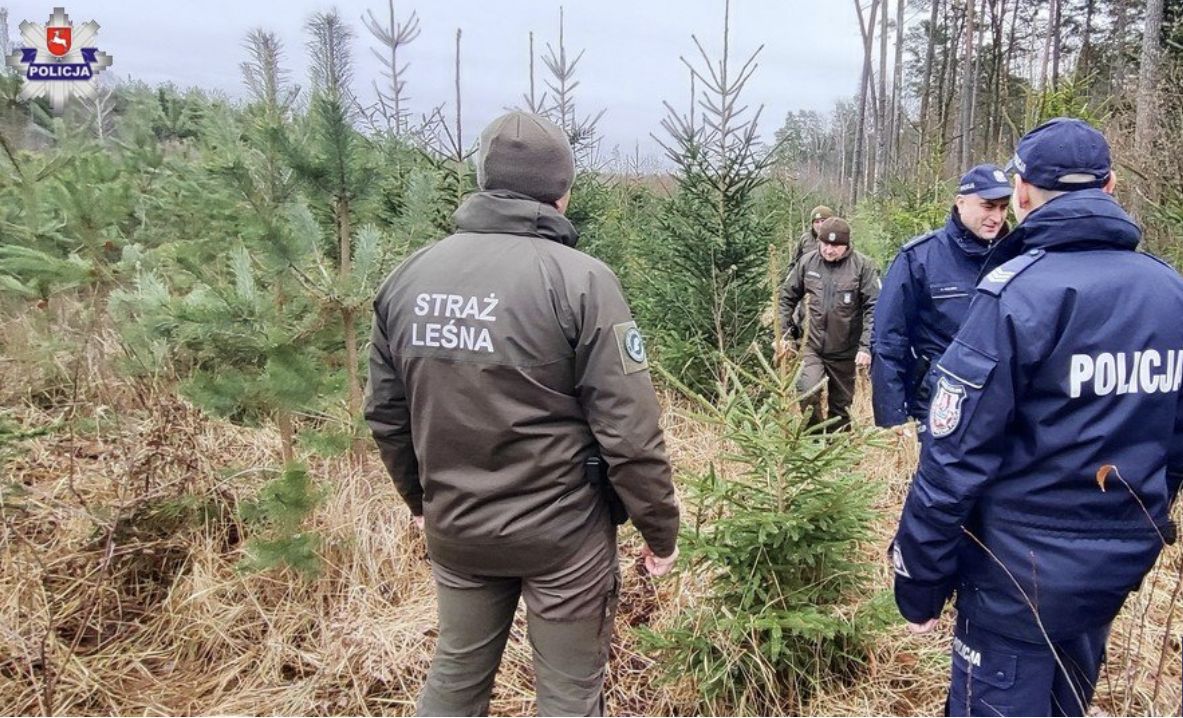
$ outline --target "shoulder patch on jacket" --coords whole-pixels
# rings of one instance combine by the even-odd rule
[[[995,296],[1000,296],[1002,290],[1017,276],[1040,259],[1047,253],[1043,250],[1036,249],[1025,253],[1001,265],[990,272],[978,285],[979,290]]]
[[[916,237],[906,243],[902,246],[901,251],[909,250],[926,242],[934,237],[938,234],[938,231],[933,231]]]
[[[623,371],[626,375],[646,370],[649,368],[644,340],[635,322],[631,321],[614,325],[613,330],[620,356]]]

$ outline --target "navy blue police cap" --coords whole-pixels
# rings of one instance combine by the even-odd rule
[[[1007,169],[1011,172],[1016,172],[1027,182],[1043,189],[1058,191],[1070,191],[1103,187],[1107,182],[1111,172],[1111,158],[1109,145],[1103,134],[1083,120],[1072,118],[1057,118],[1047,122],[1031,131],[1020,140],[1016,152]]]
[[[958,190],[958,195],[976,195],[988,200],[995,200],[1010,197],[1012,193],[1012,186],[1007,176],[1003,170],[995,165],[984,164],[973,167],[961,178]]]

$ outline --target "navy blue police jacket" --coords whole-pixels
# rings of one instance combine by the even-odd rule
[[[964,325],[929,377],[935,389],[927,423],[933,439],[923,449],[892,549],[897,604],[905,618],[916,623],[935,617],[955,588],[959,614],[1022,641],[1060,640],[1110,623],[1175,534],[1168,513],[1183,480],[1183,280],[1170,266],[1135,250],[1141,236],[1138,227],[1111,197],[1098,189],[1062,194],[1031,214],[1014,232],[1024,252],[991,272],[980,284]]]
[[[1005,236],[991,245],[985,244],[964,227],[955,207],[943,228],[919,237],[904,245],[890,266],[882,286],[874,317],[872,344],[873,362],[871,367],[872,399],[875,422],[880,427],[902,425],[910,417],[923,421],[927,411],[928,391],[923,379],[932,362],[946,350],[965,319],[978,281],[993,268],[1014,257],[1016,243]]]

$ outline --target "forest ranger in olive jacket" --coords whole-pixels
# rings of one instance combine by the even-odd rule
[[[802,302],[808,303],[803,322],[807,325],[799,388],[805,396],[802,407],[813,410],[811,424],[821,420],[820,396],[816,388],[824,377],[828,379],[829,417],[837,419],[836,427],[841,428],[849,424],[849,411],[855,387],[856,357],[861,365],[869,366],[873,314],[880,287],[878,273],[870,259],[854,250],[851,244],[849,224],[839,218],[830,218],[822,224],[818,234],[819,249],[806,254],[781,285],[779,300],[779,316],[785,339],[795,341],[802,338],[801,313],[797,311]],[[824,253],[845,250],[838,259],[827,258]]]
[[[543,715],[601,715],[604,711],[603,686],[620,584],[615,528],[621,503],[645,540],[644,565],[655,576],[670,571],[677,556],[678,511],[643,342],[611,269],[574,248],[577,232],[564,216],[576,170],[566,133],[545,118],[514,111],[496,119],[482,134],[477,159],[478,193],[468,197],[455,215],[456,233],[413,255],[391,274],[376,295],[366,415],[388,471],[425,534],[436,587],[439,631],[434,658],[416,707],[418,715],[484,715],[519,599],[526,602],[529,640],[534,656],[538,712]]]
[[[642,342],[613,272],[603,263],[575,249],[577,234],[568,220],[551,207],[508,190],[473,194],[455,214],[457,233],[413,256],[388,278],[377,295],[367,415],[386,466],[414,515],[425,514],[430,555],[450,565],[489,575],[536,571],[579,546],[601,499],[585,475],[584,460],[598,450],[610,466],[609,477],[642,536],[659,557],[673,553],[679,518],[655,398]],[[496,542],[496,553],[482,547]]]

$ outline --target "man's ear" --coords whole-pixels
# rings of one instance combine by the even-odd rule
[[[569,205],[571,197],[571,193],[569,189],[562,197],[555,201],[554,206],[559,213],[565,215]]]
[[[1014,191],[1012,199],[1012,204],[1017,207],[1024,210],[1030,209],[1032,202],[1030,195],[1029,186],[1020,176],[1016,175],[1015,180]]]
[[[1102,187],[1103,191],[1110,195],[1114,194],[1115,188],[1117,184],[1117,176],[1115,172],[1111,171],[1105,185]]]

